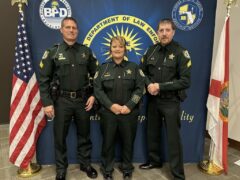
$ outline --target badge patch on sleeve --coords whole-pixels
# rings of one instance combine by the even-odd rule
[[[139,102],[140,98],[138,95],[134,94],[131,100],[136,104]]]
[[[190,56],[187,50],[185,50],[184,52],[183,50],[183,55],[188,59],[190,59]]]
[[[99,71],[96,71],[95,76],[94,74],[94,79],[96,79],[98,77]]]
[[[139,72],[142,77],[145,77],[145,75],[141,69],[139,69]]]
[[[42,57],[42,59],[46,59],[48,57],[49,51],[45,51]]]

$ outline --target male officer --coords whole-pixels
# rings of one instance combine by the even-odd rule
[[[66,149],[66,137],[68,133],[69,126],[73,118],[75,122],[77,130],[78,145],[77,147],[78,157],[80,165],[80,169],[86,173],[89,178],[97,178],[97,173],[95,169],[90,166],[90,157],[92,145],[90,139],[90,111],[93,105],[95,99],[94,96],[90,95],[86,98],[85,88],[89,83],[89,78],[94,76],[96,69],[96,59],[94,58],[90,49],[76,42],[77,41],[78,31],[77,23],[75,19],[71,17],[67,17],[62,20],[60,31],[63,37],[63,43],[54,46],[45,52],[40,63],[39,81],[41,97],[43,102],[45,114],[50,118],[54,118],[54,129],[56,168],[56,180],[61,180],[65,179],[67,169],[68,165]],[[57,97],[52,97],[50,91],[53,91],[50,85],[53,81],[55,85],[59,84],[58,91],[53,93],[60,95]],[[53,98],[57,98],[54,102]]]
[[[177,42],[173,41],[173,37],[175,33],[175,26],[171,19],[164,19],[159,22],[157,33],[160,41],[161,42],[149,48],[149,49],[143,57],[141,68],[146,76],[146,82],[148,93],[148,97],[147,116],[148,120],[147,127],[148,153],[148,157],[149,159],[147,163],[140,165],[140,169],[149,169],[162,167],[162,161],[160,153],[160,131],[163,122],[166,128],[168,153],[170,168],[174,179],[185,179],[183,163],[182,147],[180,133],[180,101],[184,101],[185,95],[184,90],[190,86],[190,77],[191,61],[187,50],[180,46]]]

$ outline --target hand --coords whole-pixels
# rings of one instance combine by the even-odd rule
[[[43,108],[44,110],[45,115],[51,119],[53,119],[55,115],[54,109],[53,105],[49,105],[51,106],[47,106]]]
[[[160,87],[159,83],[155,83],[153,84],[155,88],[155,90],[152,95],[156,96],[156,95],[160,93]]]
[[[159,84],[157,83],[150,83],[147,88],[148,91],[151,95],[155,95],[154,96],[158,94],[160,90]]]
[[[123,107],[122,105],[121,114],[128,114],[132,111],[125,105]]]
[[[110,108],[110,109],[113,113],[117,115],[121,113],[122,108],[123,107],[118,104],[113,104]]]
[[[87,101],[85,105],[86,105],[85,109],[86,111],[90,111],[93,106],[95,99],[95,97],[94,96],[90,96]]]

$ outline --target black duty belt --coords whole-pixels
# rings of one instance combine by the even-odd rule
[[[82,97],[83,95],[82,91],[68,91],[60,90],[60,96],[61,96],[73,99],[82,98],[84,97]]]
[[[166,98],[167,99],[172,98],[177,96],[177,92],[173,91],[174,92],[160,92],[158,95],[159,97],[165,99]]]

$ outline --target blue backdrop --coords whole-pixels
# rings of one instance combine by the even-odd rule
[[[30,0],[25,12],[27,28],[36,72],[38,69],[38,65],[44,51],[55,43],[62,42],[62,37],[58,30],[55,29],[62,17],[67,14],[72,16],[77,19],[79,26],[79,42],[83,43],[91,47],[99,61],[102,62],[108,58],[109,40],[111,37],[117,34],[125,36],[128,44],[128,58],[138,63],[149,45],[151,45],[157,41],[157,36],[154,32],[160,19],[167,17],[173,18],[178,28],[175,35],[175,40],[188,49],[192,60],[192,83],[191,87],[188,91],[188,98],[182,105],[182,110],[181,115],[182,125],[181,132],[183,141],[184,157],[184,162],[199,162],[202,158],[203,153],[206,112],[206,100],[208,92],[209,77],[212,54],[216,4],[216,0],[207,1],[205,0],[143,0],[123,0],[119,1],[111,0],[42,0]],[[37,159],[40,164],[54,164],[53,122],[48,122],[46,127],[42,133],[38,142],[37,153]],[[144,114],[145,110],[143,106],[139,120],[137,135],[135,142],[134,159],[135,162],[142,162],[146,160],[146,155],[145,126],[146,120]],[[97,162],[100,158],[101,144],[101,135],[99,127],[99,119],[93,115],[91,118],[91,135],[93,146],[92,159]],[[68,155],[70,163],[76,163],[76,143],[75,128],[72,124],[68,137]]]

